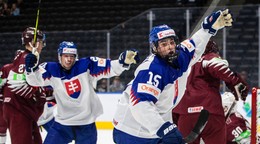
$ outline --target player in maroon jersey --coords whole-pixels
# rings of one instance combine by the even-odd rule
[[[237,110],[237,106],[236,101],[234,95],[230,92],[225,92],[222,96],[222,103],[225,114],[226,119],[227,135],[227,140],[226,144],[250,144],[250,140],[251,130],[250,124]]]
[[[3,117],[3,99],[4,95],[3,93],[3,89],[6,84],[6,80],[8,75],[8,71],[12,65],[13,64],[7,64],[3,66],[0,70],[0,143],[6,143],[6,136],[7,126],[6,122]]]
[[[45,93],[41,87],[33,87],[28,85],[26,81],[24,73],[25,69],[25,56],[35,50],[34,53],[40,53],[45,44],[45,36],[41,31],[37,30],[37,36],[35,45],[33,40],[34,38],[35,28],[29,27],[22,33],[22,43],[24,47],[25,45],[25,50],[18,50],[14,59],[11,67],[7,68],[8,74],[6,81],[7,85],[3,89],[4,96],[3,109],[3,115],[4,119],[7,123],[7,126],[9,130],[12,144],[38,144],[42,143],[42,140],[37,123],[39,117],[42,113],[45,100]]]
[[[226,143],[226,132],[224,111],[223,110],[221,100],[221,96],[219,91],[220,85],[220,81],[222,80],[226,82],[236,97],[241,96],[241,99],[245,100],[248,92],[248,87],[246,83],[235,73],[230,70],[227,61],[221,58],[219,54],[219,50],[217,44],[213,41],[209,41],[206,47],[206,49],[202,57],[191,69],[188,79],[187,83],[186,90],[182,99],[178,105],[173,111],[173,118],[178,117],[178,127],[185,138],[193,128],[201,110],[204,109],[208,110],[210,114],[207,124],[202,132],[194,143],[194,144],[198,144],[201,137],[206,144],[222,144]],[[237,91],[234,90],[237,89]]]

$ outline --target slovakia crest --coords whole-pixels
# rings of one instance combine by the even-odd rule
[[[79,97],[81,91],[81,87],[80,83],[78,79],[76,79],[69,81],[65,82],[65,84],[66,90],[69,96],[76,99],[77,98]]]

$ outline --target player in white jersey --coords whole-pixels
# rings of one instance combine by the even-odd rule
[[[74,43],[65,41],[59,44],[58,53],[59,62],[47,62],[37,66],[38,56],[32,54],[26,57],[26,78],[29,84],[35,86],[46,86],[50,85],[53,89],[55,93],[55,97],[57,104],[57,113],[55,116],[55,121],[50,129],[44,142],[46,144],[65,144],[70,143],[73,139],[78,144],[95,144],[97,141],[97,132],[95,124],[95,119],[103,113],[102,105],[94,89],[98,80],[102,78],[107,78],[120,75],[125,70],[129,69],[131,64],[139,62],[139,59],[137,51],[131,50],[127,50],[120,55],[118,60],[113,60],[94,57],[90,57],[78,59],[77,49]]]
[[[202,24],[202,28],[197,31],[191,38],[184,41],[178,45],[177,37],[173,29],[172,29],[166,25],[155,26],[151,31],[149,37],[152,52],[135,71],[135,78],[129,83],[118,104],[116,112],[113,121],[115,128],[113,132],[113,138],[115,143],[120,144],[157,144],[161,143],[166,144],[177,144],[184,143],[182,136],[177,127],[172,121],[172,116],[171,111],[178,100],[178,97],[175,97],[175,92],[179,89],[174,87],[177,78],[182,76],[183,73],[201,57],[210,38],[220,29],[226,26],[232,26],[232,20],[231,15],[228,10],[213,12],[210,16],[206,17]]]

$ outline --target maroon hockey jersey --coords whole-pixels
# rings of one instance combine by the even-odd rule
[[[233,113],[227,118],[226,122],[227,130],[227,144],[237,144],[236,142],[232,142],[232,140],[233,140],[240,135],[240,134],[248,129],[250,130],[249,126],[251,125],[247,122],[247,121],[241,114],[237,113]]]
[[[12,66],[12,64],[5,64],[0,70],[0,74],[2,81],[0,83],[0,101],[1,105],[3,101],[3,89],[6,84],[6,80],[8,76],[9,71]]]
[[[8,67],[8,71],[9,73],[7,77],[7,82],[7,86],[5,86],[3,90],[4,96],[4,105],[6,104],[11,105],[15,108],[23,113],[31,119],[35,121],[37,121],[40,115],[42,114],[45,101],[45,95],[44,91],[33,91],[34,95],[34,97],[29,98],[25,98],[12,92],[12,88],[7,87],[11,85],[8,82],[11,80],[23,81],[26,82],[24,73],[25,69],[25,58],[28,53],[31,53],[27,50],[23,51],[18,51],[13,61],[12,66],[13,67]]]
[[[232,142],[232,140],[233,140],[237,137],[243,132],[247,130],[247,129],[250,130],[250,125],[247,121],[241,114],[237,113],[233,113],[227,118],[226,122],[227,128],[227,144],[236,144],[236,142]]]
[[[221,96],[219,91],[220,87],[220,81],[222,80],[233,85],[237,85],[240,81],[236,74],[231,71],[228,66],[228,61],[221,59],[219,55],[215,53],[208,53],[201,58],[196,64],[192,66],[188,79],[187,83],[186,90],[182,99],[178,105],[173,111],[173,113],[185,114],[194,113],[200,112],[201,109],[206,109],[212,114],[220,115],[224,116],[224,113],[222,105]]]

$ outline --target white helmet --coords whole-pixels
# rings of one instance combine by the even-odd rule
[[[224,110],[225,116],[229,113],[230,113],[230,114],[235,112],[236,108],[236,103],[235,96],[230,92],[225,92],[222,96],[222,105]]]

